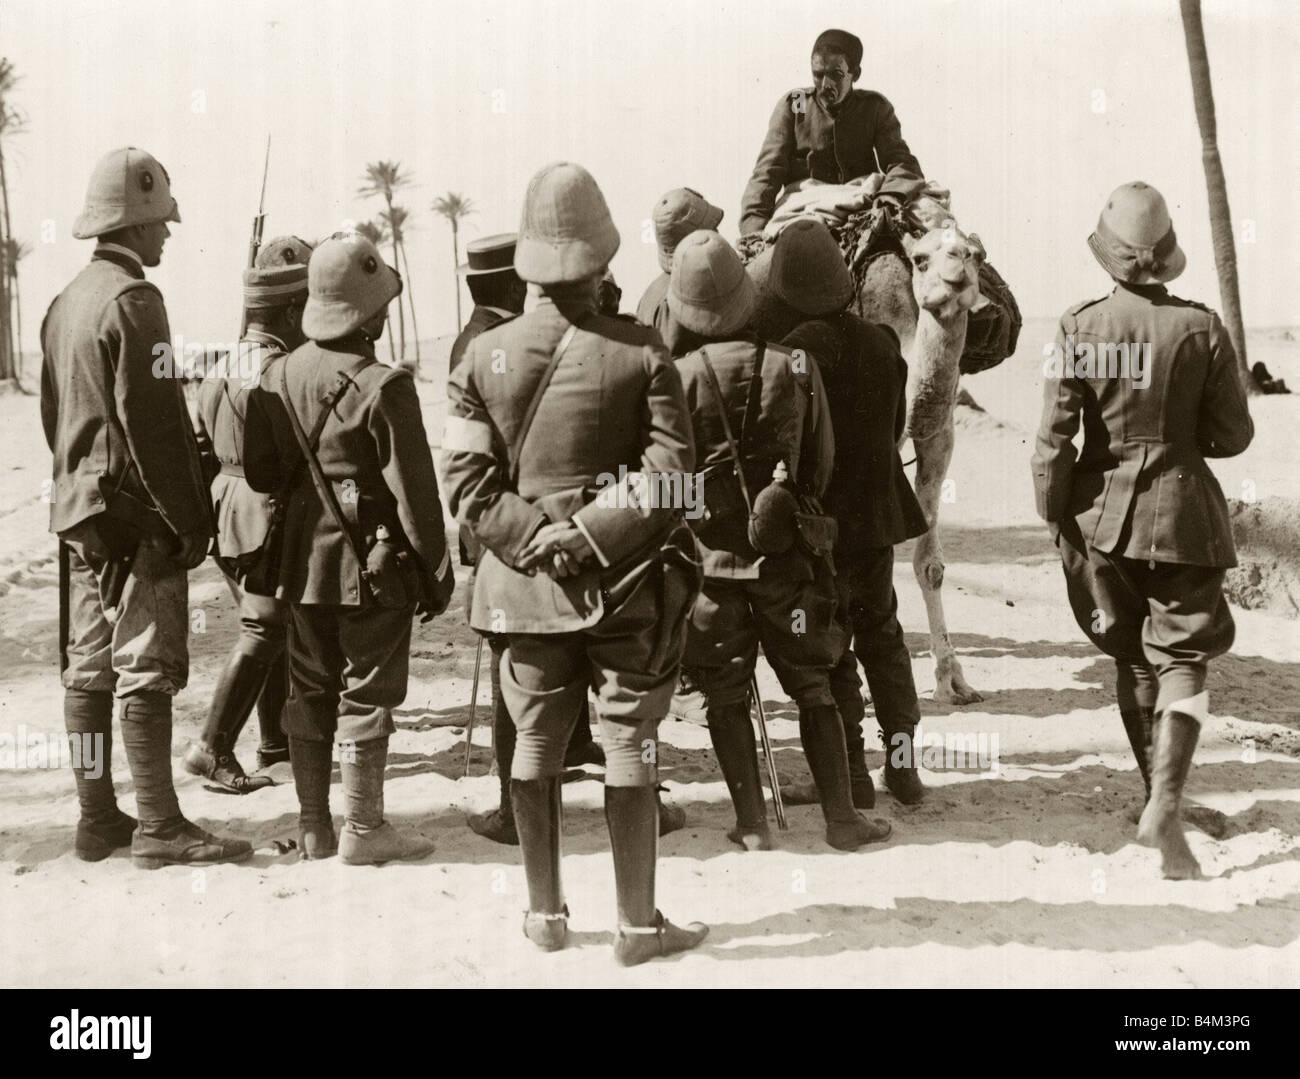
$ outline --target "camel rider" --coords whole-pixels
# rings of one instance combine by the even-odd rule
[[[760,645],[783,688],[798,706],[801,742],[821,796],[827,843],[847,851],[889,836],[888,822],[866,820],[854,810],[842,722],[829,686],[829,670],[841,655],[842,631],[835,617],[834,573],[829,551],[807,551],[792,541],[783,553],[762,554],[749,522],[768,493],[764,488],[781,465],[799,489],[817,498],[825,493],[833,467],[834,444],[825,394],[815,366],[800,365],[790,351],[744,332],[755,308],[756,290],[737,253],[715,232],[700,230],[681,241],[674,256],[669,295],[673,316],[700,339],[699,347],[677,360],[691,413],[706,510],[694,523],[704,559],[704,584],[690,617],[685,658],[706,700],[707,727],[736,811],[737,823],[727,837],[747,850],[770,849],[750,708],[751,686]]]
[[[1070,604],[1081,630],[1116,663],[1118,708],[1149,793],[1139,824],[1138,840],[1161,850],[1163,874],[1172,880],[1197,877],[1200,869],[1181,830],[1181,798],[1201,726],[1210,711],[1205,687],[1208,662],[1231,647],[1235,626],[1222,590],[1225,570],[1237,562],[1224,494],[1204,458],[1236,456],[1251,444],[1253,428],[1232,344],[1218,316],[1206,306],[1169,295],[1164,286],[1186,267],[1163,197],[1146,183],[1130,182],[1113,191],[1088,242],[1093,255],[1117,284],[1107,296],[1071,307],[1062,318],[1053,355],[1047,362],[1042,419],[1032,463],[1038,513],[1048,524],[1062,560]],[[1083,422],[1083,448],[1072,442]]]
[[[855,35],[833,28],[822,33],[815,41],[811,58],[813,86],[792,90],[779,100],[770,119],[769,128],[742,199],[740,229],[742,242],[752,234],[760,233],[773,214],[779,195],[797,190],[809,179],[840,184],[878,171],[887,175],[879,194],[900,201],[924,174],[902,135],[899,121],[890,102],[877,92],[853,87],[861,75],[862,43]]]
[[[80,810],[74,849],[82,860],[99,861],[129,843],[135,864],[143,868],[240,860],[252,855],[250,843],[212,836],[182,816],[172,779],[172,697],[188,683],[188,572],[204,560],[211,537],[211,514],[180,379],[158,371],[158,349],[170,347],[171,337],[162,295],[145,277],[144,268],[158,266],[171,222],[181,221],[167,172],[152,155],[130,146],[110,152],[97,163],[73,236],[98,240],[91,261],[52,303],[42,326],[41,418],[54,463],[49,526],[60,538],[60,589],[67,633],[60,641],[65,724],[69,734],[102,746],[97,768],[74,766]],[[133,779],[138,822],[117,808],[110,761],[114,695],[120,703],[121,738]]]
[[[307,297],[307,263],[313,247],[295,236],[272,239],[258,253],[254,267],[242,273],[247,330],[226,377],[207,377],[201,385],[197,413],[197,432],[201,454],[212,477],[210,488],[217,525],[217,558],[239,607],[240,635],[215,688],[205,729],[182,759],[187,772],[204,776],[220,789],[241,795],[272,784],[273,780],[264,770],[289,760],[288,743],[280,724],[288,682],[284,656],[288,604],[272,595],[258,595],[259,582],[247,580],[247,570],[256,566],[273,510],[269,496],[253,491],[244,479],[242,457],[245,413],[249,394],[269,362],[304,343],[300,320]],[[246,776],[233,748],[256,703],[261,737],[257,752],[258,774]]]
[[[678,188],[666,193],[655,206],[652,215],[657,247],[658,262],[662,272],[647,287],[636,309],[636,316],[639,321],[658,330],[672,356],[676,357],[691,349],[677,346],[688,343],[689,334],[684,334],[668,309],[667,298],[673,255],[679,242],[698,229],[716,230],[724,215],[723,210],[709,203],[702,195],[690,188]]]
[[[778,305],[783,305],[798,323],[782,340],[783,346],[808,355],[815,363],[826,389],[835,439],[835,465],[824,508],[838,520],[835,554],[840,616],[846,630],[843,652],[831,673],[831,689],[844,723],[855,807],[865,809],[874,807],[874,791],[865,760],[861,724],[864,714],[857,664],[861,660],[885,746],[885,783],[893,795],[904,804],[920,803],[925,793],[919,779],[912,740],[920,715],[910,656],[897,615],[898,604],[893,582],[894,546],[927,531],[926,519],[903,469],[898,450],[906,422],[907,366],[891,329],[865,322],[846,310],[853,295],[852,281],[837,244],[825,224],[804,218],[791,223],[775,242],[768,284]],[[789,804],[816,800],[816,792],[784,792]]]

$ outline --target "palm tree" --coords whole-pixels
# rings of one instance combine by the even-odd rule
[[[382,160],[367,165],[363,184],[358,190],[358,194],[366,198],[378,196],[384,200],[388,214],[392,213],[394,192],[411,184],[411,176],[402,174],[399,162]],[[405,320],[402,306],[399,301],[399,350],[403,361],[405,358]],[[394,267],[400,264],[398,238],[390,232],[389,237],[393,246]]]
[[[22,328],[18,265],[20,261],[32,252],[32,245],[11,236],[6,236],[0,259],[5,275],[12,284],[12,296],[13,308],[16,319],[16,343],[14,371],[14,380],[21,383],[22,367]]]
[[[453,191],[434,200],[432,206],[433,210],[447,219],[451,225],[453,245],[453,270],[459,265],[458,230],[460,220],[475,211],[472,200]],[[456,323],[457,331],[462,327],[460,278],[455,276],[456,300]]]
[[[1259,393],[1248,366],[1234,243],[1224,172],[1217,145],[1216,119],[1208,57],[1202,24],[1200,0],[1179,0],[1188,56],[1195,110],[1202,143],[1202,156],[1207,185],[1213,246],[1226,328],[1237,355],[1239,373],[1248,392]]]
[[[20,132],[26,123],[19,112],[9,104],[8,97],[18,80],[14,65],[6,58],[0,56],[0,212],[0,251],[7,252],[7,246],[12,236],[5,165],[4,146],[6,138]],[[7,268],[0,276],[0,378],[18,379],[18,366],[13,335],[10,293],[10,272]]]
[[[409,219],[409,210],[394,203],[388,210],[381,212],[380,219],[393,238],[396,249],[400,252],[402,261],[398,268],[409,283],[410,278],[409,263],[404,241],[405,227]],[[416,371],[418,372],[421,360],[420,343],[414,301],[414,292],[408,285],[404,291],[410,310],[415,348]]]
[[[388,240],[390,234],[385,224],[374,221],[364,221],[356,226],[357,233],[365,237],[378,247]],[[397,366],[397,360],[390,318],[386,310],[385,318],[390,351],[390,357],[393,366]]]

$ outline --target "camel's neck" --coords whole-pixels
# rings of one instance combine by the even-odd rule
[[[909,366],[913,371],[926,370],[940,372],[950,370],[956,373],[965,342],[968,316],[964,309],[949,318],[941,318],[932,311],[921,309],[918,314],[915,333],[907,357]]]
[[[909,402],[908,435],[915,440],[924,440],[941,432],[952,425],[952,411],[960,375],[959,362],[964,347],[968,315],[964,309],[951,318],[939,318],[935,313],[923,309],[919,312],[914,340],[906,356],[909,368],[908,398]]]

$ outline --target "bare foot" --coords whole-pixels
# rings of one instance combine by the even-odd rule
[[[1154,800],[1147,805],[1140,817],[1137,835],[1138,841],[1144,845],[1158,848],[1161,853],[1163,875],[1167,880],[1198,879],[1201,875],[1200,866],[1186,841],[1181,821],[1168,805],[1158,805]]]

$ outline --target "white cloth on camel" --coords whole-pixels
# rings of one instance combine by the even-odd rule
[[[785,193],[764,230],[764,238],[770,245],[791,221],[804,217],[812,217],[832,228],[842,227],[851,215],[864,211],[870,207],[884,180],[883,174],[877,172],[840,184],[831,184],[812,179],[807,180],[796,189]],[[913,202],[925,204],[928,211],[950,212],[950,191],[930,180]]]

